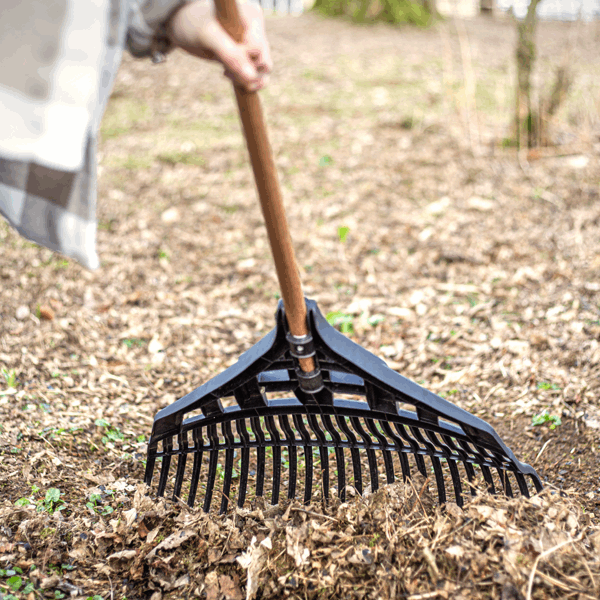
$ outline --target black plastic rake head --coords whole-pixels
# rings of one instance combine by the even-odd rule
[[[349,485],[361,495],[368,485],[374,492],[382,482],[392,483],[398,475],[405,480],[416,472],[435,481],[440,504],[447,501],[447,490],[453,489],[455,501],[461,506],[466,487],[473,495],[479,480],[493,493],[502,490],[510,497],[516,491],[529,497],[528,478],[538,492],[543,486],[534,468],[519,462],[489,424],[391,370],[383,361],[345,337],[328,324],[314,301],[307,300],[309,335],[301,341],[289,336],[282,302],[277,309],[275,329],[240,357],[233,366],[157,414],[149,443],[145,480],[150,486],[156,462],[161,461],[158,495],[164,495],[167,489],[193,506],[200,490],[206,512],[216,495],[223,513],[235,492],[240,508],[249,496],[265,496],[265,479],[270,479],[267,493],[273,505],[279,502],[282,483],[287,487],[287,498],[295,498],[302,487],[304,500],[310,502],[314,494],[327,498],[332,484],[343,501]],[[318,368],[307,377],[298,366],[298,357],[313,356]],[[176,469],[171,470],[172,457],[177,457]]]

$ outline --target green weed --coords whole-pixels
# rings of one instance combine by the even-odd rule
[[[341,243],[345,243],[350,230],[349,227],[345,226],[342,226],[338,227],[338,236]]]
[[[151,168],[153,160],[150,156],[128,155],[127,157],[119,159],[114,159],[112,166],[117,167],[121,167],[130,170],[137,170]]]
[[[382,314],[374,314],[367,318],[367,322],[370,326],[374,327],[379,324],[385,321],[385,316]]]
[[[200,156],[195,152],[169,151],[171,152],[164,152],[158,155],[157,158],[160,162],[173,165],[180,164],[199,166],[203,166],[206,162],[204,158]]]
[[[62,492],[57,488],[49,488],[43,498],[36,501],[32,496],[28,497],[22,497],[15,502],[15,505],[25,507],[32,506],[36,507],[37,512],[47,512],[51,514],[57,511],[65,510],[66,506],[64,502],[61,498]],[[39,493],[39,488],[35,484],[32,488],[32,495]]]
[[[537,415],[532,416],[532,426],[538,426],[549,422],[549,428],[552,430],[561,425],[562,422],[559,416],[549,414],[547,410],[542,413]]]
[[[37,510],[40,512],[45,511],[51,514],[58,510],[63,510],[65,507],[64,502],[61,498],[62,492],[57,488],[50,488],[46,493],[43,502],[38,502]]]
[[[4,379],[6,383],[9,388],[16,388],[17,382],[16,370],[9,370],[3,367],[0,372],[1,372]]]
[[[329,324],[335,327],[339,327],[340,331],[345,334],[350,335],[354,335],[354,317],[341,311],[334,311],[327,314],[326,318]]]
[[[562,389],[556,384],[547,382],[538,382],[537,385],[537,389],[544,390],[558,390]]]
[[[94,512],[103,516],[107,516],[113,513],[114,509],[110,506],[100,506],[102,503],[102,496],[99,494],[91,494],[89,500],[86,504],[87,507]]]
[[[127,346],[129,348],[137,347],[141,347],[145,345],[146,341],[142,339],[136,338],[127,338],[123,340],[123,344]]]
[[[106,419],[100,418],[94,421],[96,426],[101,427],[105,429],[104,434],[102,438],[102,443],[106,445],[110,442],[114,443],[117,442],[121,442],[125,437],[123,433],[117,428],[111,427]]]

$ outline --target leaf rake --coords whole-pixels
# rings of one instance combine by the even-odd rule
[[[343,502],[348,494],[378,490],[384,478],[390,484],[399,476],[405,481],[418,474],[435,483],[439,503],[448,501],[447,490],[453,490],[456,503],[462,507],[466,488],[473,495],[481,484],[491,492],[529,496],[531,484],[537,493],[543,486],[534,468],[518,461],[489,424],[393,371],[380,359],[335,330],[322,315],[315,302],[303,296],[277,176],[258,95],[234,86],[235,92],[282,293],[273,330],[241,356],[236,364],[156,414],[148,448],[145,481],[150,486],[155,468],[160,461],[159,497],[168,491],[177,499],[187,494],[187,503],[192,507],[201,491],[204,511],[209,511],[215,497],[224,513],[235,495],[240,508],[247,499],[268,496],[272,504],[278,504],[282,487],[287,487],[288,500],[303,492],[305,503],[317,496],[327,501],[333,491]],[[217,17],[233,38],[240,41],[242,28],[235,0],[216,0]],[[173,457],[178,458],[174,476],[170,476]]]

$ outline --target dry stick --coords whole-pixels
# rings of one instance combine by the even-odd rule
[[[537,461],[540,457],[546,448],[550,443],[552,440],[550,439],[545,442],[540,451],[536,457],[532,464],[535,465]]]
[[[476,85],[476,80],[472,65],[471,48],[466,29],[462,20],[453,19],[458,34],[465,84],[465,105],[470,144],[473,155],[479,156],[480,152],[480,136],[477,120],[476,97],[475,99]]]
[[[582,561],[594,588],[595,592],[597,588],[597,584],[593,575],[589,567],[587,560],[582,556]],[[582,554],[580,550],[576,548],[577,552],[581,555]]]
[[[407,600],[426,600],[430,599],[435,598],[442,595],[443,593],[441,590],[440,591],[436,591],[425,593],[407,596]]]
[[[291,510],[295,512],[300,512],[319,518],[321,518],[335,522],[338,522],[338,520],[334,518],[324,514],[320,514],[312,511],[300,508],[292,507]]]
[[[452,530],[448,533],[439,538],[440,539],[435,540],[432,546],[432,549],[434,549],[435,545],[446,539],[446,538],[454,536],[457,532],[462,530],[463,529],[468,525],[472,524],[472,520],[467,520],[461,526],[457,528]]]
[[[535,561],[529,578],[527,590],[526,600],[531,600],[532,596],[533,581],[537,570],[537,567],[540,561],[566,545],[572,544],[581,540],[582,538],[582,534],[577,538],[568,540],[557,545],[540,554]]]
[[[450,38],[447,25],[443,22],[439,27],[440,36],[442,40],[443,48],[443,69],[442,80],[444,92],[443,96],[445,108],[450,112],[451,103],[450,105],[449,100],[452,93],[453,73],[453,56]]]
[[[411,478],[410,477],[408,480],[411,486],[419,504],[427,521],[430,522],[431,520],[426,511],[423,505],[420,497],[425,489],[429,482],[429,477],[425,482],[420,492],[418,494]]]
[[[538,572],[537,576],[545,580],[546,582],[567,592],[572,592],[573,588],[574,587],[570,587],[561,581],[547,574],[542,572]],[[576,583],[577,585],[574,586],[580,593],[581,589],[581,585],[577,580]],[[572,579],[571,577],[567,579]]]

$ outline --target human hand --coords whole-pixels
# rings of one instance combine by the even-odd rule
[[[218,21],[211,5],[205,0],[185,4],[172,16],[167,26],[167,32],[172,42],[194,56],[220,62],[225,68],[224,73],[236,84],[251,92],[260,90],[267,84],[272,67],[269,45],[265,34],[263,12],[257,4],[238,0],[238,7],[243,26],[243,41],[238,44],[228,34]]]

